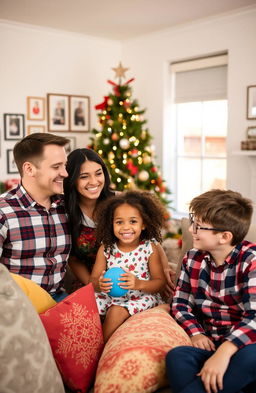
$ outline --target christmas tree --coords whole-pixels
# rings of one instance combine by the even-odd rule
[[[164,204],[168,204],[167,195],[170,193],[163,180],[159,170],[154,161],[154,149],[150,142],[152,138],[148,130],[145,126],[146,122],[143,117],[145,110],[140,110],[137,101],[132,99],[130,83],[135,80],[133,78],[122,84],[122,77],[123,79],[128,68],[123,68],[120,62],[118,67],[113,69],[119,79],[119,83],[108,80],[113,90],[109,95],[104,97],[104,101],[100,104],[95,106],[95,109],[100,111],[98,114],[100,130],[92,129],[94,135],[91,139],[92,143],[90,147],[97,151],[107,165],[112,181],[114,189],[121,191],[136,188],[152,191],[157,194]]]

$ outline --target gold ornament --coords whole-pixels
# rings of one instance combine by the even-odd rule
[[[141,181],[147,181],[149,179],[149,175],[147,171],[143,170],[141,171],[140,171],[138,175],[138,179]]]
[[[151,163],[151,157],[148,155],[144,155],[143,158],[143,162],[144,164],[148,164]]]
[[[115,157],[115,155],[111,150],[108,155],[108,157],[109,161],[113,160]]]
[[[147,133],[144,129],[141,134],[141,139],[144,139],[142,140],[146,139]]]

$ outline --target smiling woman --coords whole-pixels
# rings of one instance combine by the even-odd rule
[[[69,219],[70,230],[72,235],[72,243],[73,245],[69,265],[77,280],[69,290],[71,291],[80,286],[88,284],[92,268],[94,264],[98,247],[96,243],[95,232],[95,215],[99,202],[104,200],[115,194],[110,188],[110,178],[106,167],[100,156],[94,150],[83,148],[85,149],[76,149],[69,154],[66,168],[69,176],[64,181],[65,204]]]

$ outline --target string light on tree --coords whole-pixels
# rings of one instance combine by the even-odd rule
[[[130,189],[139,188],[152,191],[157,194],[164,203],[168,203],[167,199],[169,192],[154,160],[154,146],[151,145],[152,137],[145,126],[146,122],[143,115],[145,110],[140,108],[137,100],[132,98],[131,84],[134,80],[134,78],[125,81],[125,75],[129,69],[120,62],[117,67],[113,68],[115,75],[118,79],[117,83],[110,80],[106,81],[111,85],[112,91],[106,96],[104,96],[103,102],[95,106],[98,114],[100,130],[92,129],[91,146],[95,151],[101,152],[101,156],[108,168],[114,188],[119,191]]]

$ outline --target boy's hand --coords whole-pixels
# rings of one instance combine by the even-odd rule
[[[198,334],[196,335],[191,337],[191,340],[193,347],[199,348],[210,351],[215,351],[215,346],[214,344],[208,337],[203,334]]]
[[[106,271],[104,270],[103,270],[99,278],[99,287],[101,292],[103,292],[107,293],[111,290],[112,286],[112,282],[110,278],[105,278],[103,277]]]
[[[200,376],[205,388],[207,393],[217,393],[218,391],[223,389],[223,377],[226,371],[229,364],[230,358],[229,356],[224,356],[223,354],[216,351],[204,364],[203,368],[201,370],[197,375]]]

